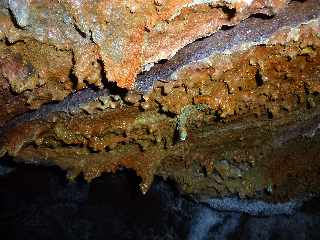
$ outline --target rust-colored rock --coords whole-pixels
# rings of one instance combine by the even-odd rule
[[[0,42],[0,59],[1,99],[2,110],[0,120],[1,127],[6,121],[15,116],[31,109],[36,109],[43,104],[54,101],[61,101],[72,92],[73,87],[73,83],[69,76],[72,65],[72,54],[68,51],[57,51],[55,47],[50,46],[34,41],[21,42],[8,46],[4,42]]]
[[[225,25],[231,26],[255,13],[273,14],[283,7],[287,2],[286,0],[258,1],[216,1],[169,0],[157,2],[152,0],[130,1],[109,0],[99,1],[78,1],[73,0],[53,1],[38,1],[24,0],[14,1],[8,0],[1,4],[11,10],[12,17],[9,12],[2,8],[1,25],[1,36],[12,42],[27,38],[32,38],[40,42],[55,46],[59,49],[68,49],[74,51],[75,72],[79,82],[78,88],[84,87],[83,81],[101,86],[101,81],[96,76],[101,72],[98,66],[90,67],[91,63],[97,66],[97,60],[102,60],[106,76],[109,81],[116,81],[119,87],[133,88],[137,74],[160,60],[170,58],[181,48],[197,39],[211,34]],[[11,17],[15,18],[16,26],[10,21]]]
[[[156,174],[174,180],[184,192],[201,196],[218,196],[238,194],[242,197],[262,196],[274,200],[293,198],[312,191],[319,192],[319,172],[320,164],[318,144],[320,139],[319,131],[320,117],[320,7],[318,0],[308,0],[304,2],[294,2],[284,9],[285,1],[252,1],[240,1],[233,4],[220,1],[184,1],[112,1],[86,4],[80,1],[47,2],[43,5],[36,1],[30,1],[30,18],[16,19],[22,30],[15,26],[5,25],[4,35],[12,42],[13,33],[28,40],[11,44],[1,41],[1,61],[3,100],[9,103],[14,95],[14,112],[9,115],[10,107],[5,108],[6,113],[1,119],[3,127],[1,131],[1,153],[13,156],[15,160],[40,164],[55,164],[67,170],[71,178],[82,173],[88,181],[104,172],[115,171],[122,167],[133,168],[142,179],[141,189],[146,192]],[[49,5],[54,9],[65,9],[57,15],[67,17],[61,22],[48,20],[44,29],[49,30],[49,26],[66,31],[65,38],[39,38],[33,31],[32,25],[39,16],[33,13],[42,13]],[[174,55],[178,49],[200,37],[216,31],[223,25],[233,25],[255,12],[271,13],[271,9],[278,14],[272,18],[251,17],[230,29],[220,30],[211,36],[190,44]],[[166,62],[160,62],[136,79],[142,67],[166,58],[172,58]],[[102,89],[80,91],[66,98],[73,90],[82,88],[93,83]],[[113,86],[103,78],[104,70],[109,80],[114,80],[121,86],[136,89],[128,91]],[[39,106],[53,100],[61,102]],[[33,112],[25,112],[31,108],[40,108]],[[66,38],[68,32],[74,37]],[[74,76],[78,78],[75,87]]]

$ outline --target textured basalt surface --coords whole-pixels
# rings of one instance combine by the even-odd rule
[[[123,1],[116,0],[90,1],[67,0],[59,1],[3,0],[0,5],[1,11],[1,19],[0,38],[5,38],[11,43],[32,38],[43,44],[49,45],[73,54],[74,66],[72,70],[78,80],[77,87],[82,88],[88,83],[101,87],[102,83],[99,76],[102,70],[110,81],[116,81],[119,87],[133,88],[137,74],[150,67],[153,63],[172,57],[179,49],[198,38],[212,34],[223,26],[235,25],[241,20],[255,13],[274,14],[286,4],[287,0],[231,1],[216,0],[210,1],[175,0],[156,1],[148,0],[133,1],[129,0]]]
[[[3,111],[0,117],[1,131],[1,154],[12,156],[15,160],[37,164],[57,165],[66,170],[71,179],[81,174],[89,181],[105,172],[113,172],[123,167],[132,169],[142,178],[141,189],[144,194],[149,188],[156,174],[173,180],[182,191],[202,198],[237,194],[241,197],[259,197],[272,200],[284,200],[306,196],[320,191],[319,173],[320,109],[320,0],[308,0],[303,2],[295,1],[288,4],[284,1],[237,1],[233,5],[226,2],[204,1],[195,5],[186,1],[167,1],[168,6],[161,1],[132,3],[112,1],[86,5],[82,2],[62,1],[58,3],[30,1],[16,1],[16,6],[10,1],[1,4],[10,9],[11,19],[7,9],[3,8],[3,24],[0,62]],[[172,58],[158,63],[149,70],[137,76],[143,66],[167,58]],[[118,85],[134,89],[128,90],[119,88],[109,81],[115,80]],[[166,30],[156,32],[160,24],[168,24]],[[214,34],[184,46],[202,36],[206,36],[214,32]],[[102,19],[91,19],[99,12]],[[238,22],[254,13],[259,13],[245,20]],[[47,21],[40,21],[47,12]],[[48,6],[55,11],[45,12]],[[81,90],[86,84],[91,87]],[[220,27],[238,24],[233,27]]]

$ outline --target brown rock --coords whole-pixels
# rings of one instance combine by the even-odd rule
[[[274,200],[291,198],[310,192],[319,192],[319,141],[320,37],[320,9],[317,0],[309,0],[302,3],[296,1],[272,18],[250,18],[231,29],[218,31],[213,35],[186,46],[170,60],[156,64],[150,71],[139,76],[134,84],[137,90],[146,90],[143,95],[132,90],[126,91],[106,83],[109,89],[79,91],[59,103],[45,105],[36,110],[6,121],[1,131],[1,153],[13,156],[15,160],[40,164],[55,164],[69,171],[71,179],[82,172],[88,181],[104,172],[113,172],[122,167],[133,168],[142,179],[141,190],[146,192],[155,174],[173,179],[184,192],[204,196],[222,196],[236,193],[242,197],[259,195]],[[17,42],[11,45],[2,41],[1,76],[2,92],[7,93],[11,87],[18,95],[49,102],[56,98],[62,100],[73,88],[69,73],[74,73],[78,78],[78,88],[84,87],[86,83],[101,86],[104,80],[100,73],[102,67],[122,86],[131,87],[136,75],[144,64],[159,60],[175,53],[177,49],[203,35],[207,28],[200,28],[211,21],[215,22],[210,31],[216,31],[222,23],[234,24],[254,11],[277,10],[286,2],[278,1],[271,2],[255,1],[248,8],[242,1],[228,7],[235,8],[236,12],[205,4],[190,6],[191,2],[174,1],[150,2],[122,1],[100,2],[95,4],[69,5],[76,2],[64,1],[65,13],[71,13],[78,28],[61,22],[52,22],[52,26],[76,31],[81,38],[62,38],[58,41],[37,39],[32,31],[33,18],[32,11],[18,21],[27,29],[14,29],[21,34],[32,33],[25,42]],[[157,24],[165,24],[167,28],[159,29],[165,33],[156,36]],[[32,2],[31,9],[36,6],[46,9],[47,5]],[[47,2],[54,9],[63,6],[57,3]],[[17,107],[13,116],[26,110]],[[262,193],[272,186],[272,195]],[[4,95],[3,101],[9,101],[12,94]],[[172,29],[182,37],[177,41]],[[18,98],[14,102],[24,103],[25,99]],[[37,54],[36,49],[43,49],[43,54]],[[58,85],[67,92],[58,91]],[[220,13],[212,18],[211,12]],[[5,34],[12,37],[6,29]]]

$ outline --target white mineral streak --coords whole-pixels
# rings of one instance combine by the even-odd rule
[[[272,233],[281,229],[296,226],[293,224],[296,220],[299,225],[303,226],[303,223],[308,221],[308,215],[304,214],[299,211],[303,203],[303,200],[294,200],[282,203],[269,203],[257,200],[250,200],[228,197],[224,198],[216,198],[203,201],[208,207],[199,207],[198,209],[192,217],[193,218],[187,238],[189,240],[205,240],[214,239],[225,240],[230,239],[230,234],[237,232],[242,223],[242,216],[246,216],[246,220],[250,214],[250,219],[245,224],[251,228],[248,228],[249,239],[272,239]],[[296,239],[307,239],[303,231]]]
[[[147,63],[149,64],[145,64],[143,67],[143,73],[145,71],[149,71],[154,65],[154,63]]]
[[[269,203],[262,201],[254,201],[236,198],[237,197],[231,198],[215,198],[204,201],[206,203],[212,208],[216,210],[223,211],[239,212],[248,214],[254,216],[265,216],[280,215],[284,214],[287,215],[291,215],[295,213],[298,208],[302,205],[303,201],[295,200],[287,202],[281,203]]]

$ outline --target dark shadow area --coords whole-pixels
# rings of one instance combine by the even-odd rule
[[[312,212],[313,207],[319,206],[319,199],[314,199],[303,206],[303,211],[293,216],[256,217],[234,212],[223,212],[211,209],[204,205],[191,200],[181,195],[172,182],[156,178],[149,192],[145,196],[140,192],[138,186],[141,180],[133,171],[124,169],[114,174],[104,174],[88,184],[81,175],[73,182],[66,180],[66,172],[57,167],[45,167],[14,163],[9,159],[1,159],[0,178],[0,235],[2,240],[11,239],[22,240],[91,239],[185,239],[315,239],[319,239],[319,210]],[[261,233],[260,238],[256,238],[260,229]],[[294,233],[299,232],[295,238]]]
[[[225,15],[227,15],[228,20],[230,20],[235,17],[236,13],[236,9],[234,8],[230,8],[226,6],[222,6],[221,9]]]
[[[274,18],[274,15],[270,14],[272,15],[270,15],[262,13],[256,13],[254,14],[253,14],[249,17],[251,18],[255,18],[259,19],[266,20]]]
[[[116,82],[110,81],[106,78],[105,68],[104,66],[104,62],[101,60],[97,60],[97,61],[101,68],[100,75],[102,82],[104,86],[104,88],[108,89],[109,93],[113,95],[118,95],[123,98],[127,93],[129,91],[125,88],[118,87]]]
[[[191,220],[190,211],[181,210],[192,208],[193,203],[183,200],[175,189],[158,179],[147,194],[143,195],[139,189],[140,178],[132,171],[124,169],[114,174],[105,174],[95,179],[89,184],[80,175],[74,183],[66,180],[66,172],[56,167],[45,167],[20,164],[15,164],[6,160],[1,168],[10,168],[11,172],[0,177],[0,233],[1,239],[28,239],[32,240],[43,239],[186,239],[188,222]]]

